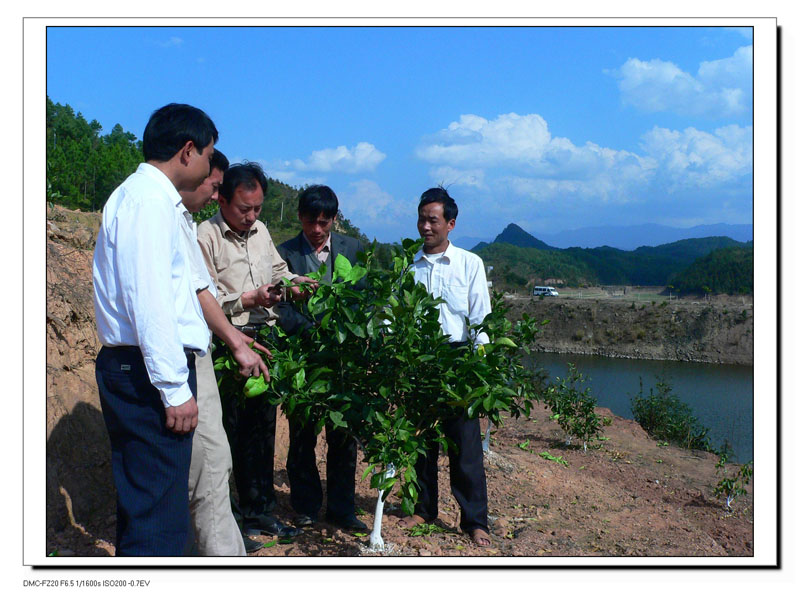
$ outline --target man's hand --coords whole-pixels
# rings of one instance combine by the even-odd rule
[[[292,279],[292,282],[297,284],[306,283],[311,284],[312,290],[316,290],[319,285],[318,281],[306,276],[299,276]],[[295,286],[288,289],[293,298],[300,299],[309,297],[311,293],[307,290],[301,292],[300,286]]]
[[[257,344],[250,338],[245,335],[240,333],[241,344],[236,347],[231,349],[232,353],[238,364],[240,374],[246,377],[257,377],[263,372],[265,381],[270,381],[269,373],[265,364],[259,355],[250,348],[249,344]],[[269,357],[271,358],[269,351],[259,344],[258,347],[267,352]]]
[[[165,425],[170,430],[178,434],[186,434],[197,428],[198,418],[198,410],[195,398],[192,396],[189,400],[182,404],[177,406],[171,406],[165,407],[166,417]]]
[[[271,284],[264,285],[255,290],[255,297],[254,299],[257,304],[263,307],[268,308],[273,306],[282,300],[281,297],[280,289]]]
[[[271,351],[267,348],[263,346],[252,338],[241,332],[239,332],[241,338],[246,345],[265,354],[268,359],[273,359]]]

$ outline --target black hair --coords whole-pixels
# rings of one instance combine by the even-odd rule
[[[267,189],[267,178],[262,168],[258,163],[250,162],[244,162],[231,165],[226,171],[222,184],[219,189],[219,196],[229,202],[233,197],[235,191],[239,186],[243,186],[247,190],[254,190],[257,184],[260,185],[262,192],[266,197]]]
[[[448,221],[456,219],[458,215],[458,207],[456,203],[450,196],[445,188],[440,186],[435,188],[431,188],[427,190],[421,195],[418,207],[418,211],[424,206],[433,203],[442,203],[443,207],[443,215],[445,220]]]
[[[212,170],[217,169],[224,173],[225,173],[229,166],[229,162],[226,156],[219,150],[215,148],[210,162],[210,169]]]
[[[338,214],[338,199],[335,193],[330,187],[323,185],[312,185],[301,192],[298,198],[298,211],[300,215],[315,219],[321,212],[325,218],[332,219]]]
[[[200,109],[184,104],[172,103],[158,109],[152,113],[143,135],[143,152],[145,161],[167,161],[177,154],[188,141],[192,141],[200,154],[212,141],[216,143],[218,139],[218,132],[212,120]]]

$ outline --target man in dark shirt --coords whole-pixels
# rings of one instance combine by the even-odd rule
[[[278,246],[278,251],[293,273],[302,274],[317,271],[323,263],[327,266],[322,280],[330,283],[336,256],[343,255],[352,263],[356,263],[358,251],[363,250],[363,244],[354,238],[332,231],[338,215],[338,198],[329,186],[314,185],[304,190],[299,197],[298,215],[302,230],[297,236]],[[308,526],[315,523],[322,505],[322,487],[316,463],[315,447],[317,438],[313,424],[300,425],[297,420],[289,417],[290,443],[287,460],[287,469],[291,490],[291,503],[298,516],[294,522],[299,526]],[[347,529],[364,530],[367,526],[355,516],[355,483],[356,443],[341,429],[335,429],[326,424],[327,456],[327,521]]]

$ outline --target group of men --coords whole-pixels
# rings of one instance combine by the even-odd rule
[[[268,180],[258,163],[231,164],[215,146],[219,135],[211,119],[200,108],[172,103],[152,113],[143,136],[144,163],[112,193],[105,206],[93,262],[94,303],[101,347],[95,367],[99,393],[112,451],[112,470],[117,492],[116,555],[178,555],[241,556],[262,546],[251,537],[266,534],[292,538],[319,520],[324,494],[316,463],[316,430],[289,419],[290,445],[286,464],[294,526],[279,521],[273,482],[276,404],[233,393],[219,394],[212,361],[225,345],[232,351],[242,375],[270,378],[267,366],[256,350],[270,356],[257,334],[281,318],[282,310],[305,297],[298,284],[318,284],[306,275],[327,264],[326,277],[339,253],[355,263],[361,242],[333,231],[338,211],[338,198],[328,186],[309,186],[298,198],[301,233],[277,247],[260,217]],[[448,240],[459,210],[444,188],[432,188],[420,197],[418,229],[425,243],[414,263],[415,278],[446,303],[440,305],[440,324],[454,345],[486,343],[485,333],[470,341],[466,323],[480,323],[491,310],[484,269],[480,257],[453,246]],[[461,528],[480,546],[489,545],[486,484],[478,421],[463,418],[445,423],[446,434],[457,444],[449,447],[451,487],[461,509]],[[326,427],[327,453],[326,521],[344,529],[363,530],[367,527],[356,515],[355,492],[356,445],[342,430]],[[399,523],[405,528],[437,518],[437,446],[433,446],[416,466],[421,490],[414,514]],[[217,200],[219,212],[196,228],[191,215]],[[235,500],[228,487],[232,472],[237,492]],[[296,285],[286,289],[280,284],[285,278]]]

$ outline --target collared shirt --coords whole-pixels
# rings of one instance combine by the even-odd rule
[[[242,235],[230,228],[218,211],[212,218],[201,223],[198,228],[198,240],[207,268],[217,287],[217,300],[234,325],[259,324],[273,324],[276,318],[274,311],[260,307],[245,309],[242,305],[241,294],[278,281],[284,278],[292,279],[299,276],[290,272],[285,261],[280,256],[265,224],[258,220],[247,233]]]
[[[209,334],[196,293],[187,244],[181,228],[183,206],[180,195],[165,174],[151,164],[143,163],[110,196],[103,210],[102,221],[95,250],[93,264],[94,304],[100,342],[106,346],[138,346],[141,350],[151,383],[157,388],[165,406],[178,406],[193,397],[188,382],[188,370],[184,348],[195,349],[202,352],[209,347]]]
[[[470,324],[480,324],[491,311],[490,299],[483,261],[480,257],[473,253],[456,247],[450,242],[446,250],[434,258],[430,258],[421,251],[416,255],[413,265],[415,281],[422,283],[434,297],[443,299],[445,303],[439,305],[439,319],[443,332],[450,337],[451,342],[465,342],[468,338],[467,318]],[[489,342],[488,336],[480,331],[475,339],[475,344],[484,344]]]
[[[304,232],[301,232],[303,240],[307,244],[309,249],[315,254],[320,263],[325,263],[327,259],[330,254],[331,246],[331,237],[330,233],[318,252],[315,247],[307,237]]]

